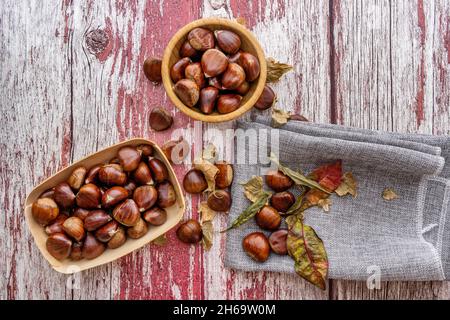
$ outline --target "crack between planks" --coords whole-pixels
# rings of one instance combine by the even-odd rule
[[[336,125],[337,121],[337,101],[336,82],[335,84],[336,78],[335,66],[336,50],[334,38],[334,25],[335,27],[334,12],[333,6],[334,4],[334,0],[329,0],[329,44],[330,48],[329,61],[330,90],[330,122]]]

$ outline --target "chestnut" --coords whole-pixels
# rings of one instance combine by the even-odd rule
[[[116,164],[108,164],[103,166],[99,169],[98,176],[99,181],[107,186],[120,186],[124,185],[127,181],[127,176],[123,171],[122,167],[120,165]]]
[[[97,165],[93,167],[88,171],[88,172],[85,179],[85,184],[94,183],[98,182],[97,181],[98,174],[101,167],[101,165]]]
[[[57,185],[54,190],[54,201],[62,208],[66,208],[64,209],[71,208],[75,203],[75,195],[72,190],[69,184],[65,182],[64,182]]]
[[[216,100],[219,94],[219,90],[212,86],[210,86],[205,88],[200,91],[199,106],[200,110],[204,113],[206,114],[210,114],[214,111],[215,105]]]
[[[119,229],[119,224],[116,220],[112,220],[95,231],[95,236],[99,241],[104,242],[109,242],[118,231]]]
[[[91,211],[86,209],[81,208],[77,207],[73,212],[73,216],[77,217],[84,221],[86,217],[90,214]]]
[[[192,58],[196,57],[198,53],[197,52],[191,45],[187,40],[181,45],[180,49],[179,54],[181,57],[187,57]]]
[[[157,187],[158,197],[157,204],[159,207],[164,208],[170,207],[176,203],[176,194],[174,189],[171,183],[167,181],[166,181],[162,183],[160,183]]]
[[[225,54],[220,51],[216,49],[209,49],[202,55],[201,62],[201,66],[204,73],[207,78],[214,77],[223,73],[227,69],[228,63],[228,59]]]
[[[84,167],[79,167],[75,169],[74,169],[67,181],[70,186],[73,190],[79,190],[84,183],[85,178],[87,173],[87,169]]]
[[[78,192],[76,196],[76,202],[79,207],[86,209],[95,209],[100,207],[101,197],[101,192],[99,188],[95,185],[93,184],[87,184],[83,186],[82,186]]]
[[[219,161],[215,163],[215,165],[218,169],[219,170],[216,176],[215,181],[216,187],[220,189],[224,189],[228,187],[232,184],[234,174],[233,173],[233,166],[224,161]]]
[[[294,181],[289,177],[282,172],[278,170],[271,170],[266,174],[265,178],[266,184],[272,189],[277,192],[280,192],[285,191],[294,185]]]
[[[32,215],[34,219],[38,224],[43,225],[47,225],[58,217],[59,213],[59,207],[53,199],[47,198],[38,198],[32,205]]]
[[[67,218],[62,225],[62,227],[65,233],[74,239],[78,242],[82,240],[84,238],[85,234],[84,228],[83,225],[83,220],[77,217],[72,216],[72,217]]]
[[[141,160],[141,155],[137,149],[132,147],[123,147],[118,150],[117,156],[119,160],[123,170],[127,172],[134,171],[138,166]]]
[[[142,156],[148,157],[153,155],[154,151],[153,146],[149,144],[138,145],[137,150],[141,153],[141,157]]]
[[[239,59],[241,54],[243,51],[239,50],[237,52],[229,56],[229,62],[232,63],[239,63]]]
[[[141,185],[153,185],[154,183],[150,170],[146,163],[142,162],[141,162],[137,168],[133,173],[133,177],[135,182]]]
[[[243,96],[248,93],[248,92],[250,89],[250,83],[246,81],[244,81],[235,89],[238,94]]]
[[[177,164],[180,164],[186,157],[189,154],[190,148],[189,144],[182,138],[184,137],[181,137],[177,140],[172,140],[165,143],[161,148],[164,154],[170,162]]]
[[[271,107],[272,107],[276,100],[276,95],[274,92],[269,86],[265,85],[263,91],[261,95],[254,106],[256,108],[260,110],[265,110]]]
[[[201,66],[202,65],[198,62],[188,65],[185,69],[185,78],[188,79],[195,81],[200,90],[202,88],[205,86],[205,79]]]
[[[67,215],[63,214],[59,214],[53,222],[47,226],[46,225],[45,232],[49,235],[55,233],[59,233],[63,232],[62,223],[63,225],[64,221],[69,217]]]
[[[190,44],[195,50],[204,51],[208,50],[209,49],[214,48],[215,43],[214,38],[213,32],[209,30],[204,28],[198,27],[196,28],[195,28],[189,32],[187,38]]]
[[[112,220],[111,216],[107,214],[104,210],[92,210],[84,220],[84,228],[88,231],[93,231],[104,225],[110,221]]]
[[[106,209],[113,207],[124,200],[128,198],[129,194],[129,191],[123,187],[117,186],[115,186],[111,188],[106,190],[102,196],[101,203],[102,203],[102,207]]]
[[[287,253],[287,242],[288,230],[284,229],[280,229],[272,233],[269,237],[269,243],[271,248],[273,252],[279,255],[286,255]]]
[[[284,192],[279,192],[272,195],[270,201],[271,206],[275,208],[277,211],[281,212],[286,213],[291,206],[295,203],[295,197],[291,192],[287,191],[282,191]]]
[[[40,198],[47,198],[54,199],[54,188],[50,188],[52,189],[49,189],[43,192],[39,197]]]
[[[276,209],[270,206],[266,205],[265,204],[255,216],[255,219],[258,226],[265,230],[275,230],[279,228],[281,223],[281,216]]]
[[[137,188],[137,184],[133,181],[130,180],[124,187],[124,189],[126,189],[128,193],[128,196],[131,196],[136,188]]]
[[[207,199],[207,204],[209,208],[215,211],[224,212],[228,211],[230,209],[231,205],[231,197],[230,192],[229,192],[225,190],[217,190],[214,192],[210,193]]]
[[[155,158],[153,158],[149,160],[148,164],[152,173],[153,173],[153,176],[157,183],[160,183],[164,181],[169,179],[169,174],[166,166],[162,160]]]
[[[253,55],[247,52],[241,52],[237,63],[244,69],[247,81],[251,82],[257,79],[259,75],[260,71],[260,65],[258,59]]]
[[[232,90],[238,88],[245,80],[246,76],[243,68],[239,65],[235,63],[229,63],[226,70],[225,71],[222,75],[221,82],[223,87],[226,89]]]
[[[152,207],[156,202],[158,198],[158,194],[156,189],[152,186],[148,185],[144,186],[141,186],[136,189],[133,194],[133,199],[136,204],[138,207],[140,212],[143,212],[148,209]]]
[[[188,79],[182,79],[177,82],[173,88],[173,89],[177,96],[183,103],[189,107],[192,107],[198,102],[199,98],[199,88],[195,81]]]
[[[198,221],[194,220],[195,219],[190,219],[179,226],[176,232],[178,239],[186,243],[195,243],[199,242],[202,238],[202,230],[201,226]]]
[[[183,186],[185,191],[192,194],[197,194],[201,193],[205,190],[207,189],[208,185],[205,177],[202,171],[201,171],[197,169],[192,169],[188,171],[184,177],[183,182]]]
[[[161,67],[162,61],[159,59],[149,57],[144,61],[143,68],[144,73],[147,78],[151,81],[155,83],[160,83],[162,80],[161,71]]]
[[[247,255],[248,255],[254,260],[258,262],[263,262],[267,260],[269,256],[270,252],[270,247],[269,242],[266,236],[261,232],[254,232],[249,234],[243,239],[242,244],[243,248]]]
[[[143,213],[143,218],[144,220],[152,225],[157,226],[164,224],[167,220],[167,213],[165,210],[158,207],[153,207]]]
[[[71,252],[72,242],[69,237],[62,233],[54,233],[49,236],[46,241],[46,246],[47,250],[55,259],[59,260],[63,260],[69,257]]]
[[[217,102],[217,109],[220,114],[224,114],[232,112],[238,109],[241,101],[243,97],[237,94],[223,94],[225,95],[220,95]]]
[[[185,57],[176,62],[172,67],[170,71],[170,75],[173,82],[174,83],[176,83],[185,77],[185,70],[188,65],[192,63],[191,59],[187,57]]]
[[[138,207],[134,200],[130,199],[128,199],[123,202],[115,207],[112,214],[114,218],[115,219],[120,223],[123,225],[128,226],[132,226],[136,224],[140,218],[140,215]]]
[[[156,131],[162,131],[167,129],[171,127],[173,123],[173,119],[171,115],[163,108],[159,107],[153,108],[149,116],[149,124],[152,129]]]
[[[126,240],[126,236],[125,229],[121,226],[119,226],[117,231],[108,242],[107,245],[109,249],[115,249],[119,247],[124,244]]]
[[[215,87],[216,88],[220,90],[224,90],[224,88],[221,83],[221,82],[218,77],[212,77],[208,79],[208,82],[209,86]]]
[[[239,36],[235,33],[228,30],[217,30],[216,32],[215,30],[215,35],[219,48],[224,52],[228,54],[232,54],[236,53],[239,49],[241,45],[241,40]]]
[[[127,229],[127,236],[133,239],[137,239],[142,237],[147,233],[148,229],[148,227],[146,223],[143,219],[139,218],[138,222],[133,226]]]
[[[88,232],[84,241],[82,249],[82,256],[87,259],[93,259],[101,255],[105,250],[106,249],[104,244],[96,239],[92,234]]]
[[[73,261],[78,261],[82,259],[83,258],[82,253],[83,242],[76,242],[74,243],[73,243],[71,251],[69,258]]]

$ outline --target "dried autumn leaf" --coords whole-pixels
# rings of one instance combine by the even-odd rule
[[[200,219],[201,223],[213,220],[216,214],[217,213],[213,210],[209,208],[206,201],[202,201],[200,204],[199,209]]]
[[[350,194],[354,197],[356,197],[357,193],[357,183],[353,176],[354,175],[350,172],[346,172],[348,173],[345,173],[342,179],[342,181],[338,188],[334,192],[340,196],[344,196],[348,194]]]
[[[202,244],[203,248],[207,251],[212,247],[213,241],[213,233],[214,233],[212,221],[205,221],[207,222],[202,222],[201,227],[202,225]]]
[[[302,195],[298,196],[294,204],[287,210],[286,215],[290,215],[302,213],[300,209],[302,205],[304,197],[304,194],[300,194]]]
[[[293,68],[292,66],[284,63],[281,63],[270,57],[266,59],[267,65],[267,77],[266,82],[270,83],[278,81],[284,74],[292,70]]]
[[[389,188],[387,188],[383,191],[382,195],[383,199],[387,200],[388,201],[395,200],[393,199],[398,199],[399,197],[396,192]]]
[[[324,199],[320,199],[317,204],[318,207],[322,208],[325,212],[329,212],[330,211],[331,199],[328,197]]]
[[[274,108],[272,108],[272,126],[276,128],[280,127],[287,123],[290,118],[290,113],[286,111]]]
[[[206,160],[202,159],[197,159],[194,164],[194,168],[202,171],[204,175],[208,185],[208,188],[204,191],[206,192],[211,191],[209,192],[214,192],[215,190],[215,178],[219,171],[217,167],[210,162]]]
[[[167,241],[166,234],[162,234],[162,235],[156,238],[152,241],[152,245],[153,244],[160,246],[163,246],[167,244]]]
[[[312,227],[305,225],[299,217],[295,215],[291,215],[286,220],[288,227],[287,247],[289,255],[295,260],[295,269],[296,273],[306,280],[315,285],[323,290],[326,288],[326,280],[328,272],[328,260],[326,251],[323,242],[318,236]]]
[[[263,191],[263,180],[261,176],[253,176],[250,180],[245,183],[241,183],[244,187],[244,193],[247,198],[248,199],[253,202],[255,202],[261,195]]]

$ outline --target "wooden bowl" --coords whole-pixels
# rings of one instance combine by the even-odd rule
[[[37,246],[45,258],[56,271],[67,274],[77,272],[98,266],[115,260],[145,245],[174,227],[181,219],[185,210],[185,201],[179,183],[171,165],[160,148],[152,141],[140,138],[125,141],[117,144],[92,154],[85,158],[72,164],[44,181],[32,190],[28,196],[25,203],[25,218],[29,229]],[[118,150],[124,146],[136,146],[141,144],[148,144],[152,145],[155,151],[155,156],[164,162],[168,169],[170,177],[170,181],[175,189],[177,200],[176,204],[166,209],[167,213],[167,220],[162,226],[149,226],[149,230],[144,237],[137,239],[132,239],[128,238],[124,244],[120,247],[115,249],[106,249],[104,253],[95,259],[89,260],[85,259],[78,261],[73,261],[69,259],[59,261],[49,254],[46,248],[46,241],[48,236],[45,232],[43,227],[36,222],[32,216],[31,209],[32,205],[44,191],[49,189],[66,180],[74,169],[80,166],[90,168],[97,164],[106,163],[115,158]]]
[[[252,108],[262,93],[266,82],[267,68],[264,52],[256,39],[251,32],[239,23],[227,19],[215,18],[206,18],[191,22],[179,30],[172,38],[165,49],[161,69],[163,84],[170,99],[175,105],[179,109],[184,113],[194,119],[206,122],[222,122],[232,120],[240,116]],[[244,96],[238,109],[228,114],[220,114],[216,112],[209,115],[203,114],[199,109],[186,106],[177,96],[173,90],[174,83],[172,81],[170,75],[170,69],[180,58],[179,53],[179,49],[186,39],[189,32],[196,27],[203,27],[212,30],[226,29],[234,32],[240,36],[241,40],[241,49],[252,54],[258,58],[260,66],[260,74],[257,80],[252,82],[248,93]]]

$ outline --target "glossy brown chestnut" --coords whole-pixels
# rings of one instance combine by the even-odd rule
[[[182,79],[177,82],[173,88],[173,89],[177,96],[183,103],[189,107],[192,107],[198,102],[199,98],[199,88],[195,81],[188,79]]]
[[[248,92],[250,89],[250,83],[246,81],[245,81],[235,89],[237,93],[243,96],[248,93]]]
[[[228,30],[219,30],[215,31],[216,40],[218,45],[222,51],[228,54],[232,54],[236,53],[239,49],[241,45],[241,40],[239,36],[235,33]]]
[[[150,170],[146,163],[142,162],[141,162],[137,168],[133,173],[133,177],[135,182],[141,185],[153,185],[154,183]]]
[[[150,170],[151,171],[156,182],[159,183],[169,179],[169,174],[166,166],[162,160],[155,158],[151,158],[148,163]]]
[[[266,184],[272,189],[277,192],[280,192],[285,191],[294,185],[294,181],[289,177],[280,171],[278,170],[270,170],[272,171],[268,171],[265,177]]]
[[[111,216],[107,214],[104,210],[92,210],[84,220],[84,228],[88,231],[93,231],[99,228],[107,223],[112,220]]]
[[[187,156],[189,154],[190,148],[189,144],[182,138],[184,137],[181,137],[177,140],[172,140],[165,143],[161,148],[163,152],[170,162],[174,163],[175,164],[180,164]]]
[[[141,154],[141,156],[148,157],[153,155],[154,151],[152,145],[148,144],[142,144],[144,145],[139,145],[137,148],[138,152],[142,153]]]
[[[69,257],[71,252],[72,242],[69,237],[62,233],[54,233],[49,236],[46,241],[46,246],[47,250],[55,259],[59,260],[63,260]]]
[[[95,236],[99,241],[104,242],[109,242],[118,231],[119,229],[119,224],[117,221],[113,220],[106,224],[95,231]]]
[[[125,186],[124,184],[124,190],[125,188],[128,192],[128,196],[131,196],[136,188],[137,188],[137,184],[133,181],[130,180]]]
[[[50,188],[52,189],[49,189],[43,192],[39,197],[40,198],[47,198],[54,199],[54,188]]]
[[[158,196],[157,205],[161,208],[166,208],[170,207],[176,203],[176,194],[174,189],[171,183],[167,181],[160,183],[157,187]]]
[[[219,90],[213,86],[209,86],[201,90],[200,93],[199,103],[199,107],[202,112],[206,114],[210,114],[214,111],[215,105],[215,103],[219,94]]]
[[[186,40],[181,46],[179,51],[180,57],[187,57],[192,58],[196,57],[198,53],[197,52],[190,44],[189,41]]]
[[[201,89],[205,86],[205,79],[201,66],[202,65],[198,62],[190,64],[186,67],[185,72],[185,77],[186,79],[190,79],[196,82],[197,86]]]
[[[196,194],[202,193],[203,191],[207,189],[208,185],[205,177],[202,171],[196,169],[192,169],[188,171],[184,177],[183,181],[183,185],[184,189],[187,193]]]
[[[143,212],[148,209],[152,207],[156,202],[158,198],[158,194],[156,188],[152,186],[148,185],[144,185],[146,186],[141,186],[136,189],[133,194],[133,199],[136,204],[137,205],[140,212]]]
[[[251,82],[257,79],[259,75],[260,71],[260,65],[258,60],[255,56],[251,54],[246,52],[242,52],[239,57],[239,59],[238,64],[244,69],[247,81]]]
[[[217,190],[214,192],[210,193],[207,199],[207,204],[209,208],[215,211],[224,212],[228,211],[230,209],[232,201],[231,198],[230,192],[225,190]]]
[[[149,124],[152,129],[156,131],[162,131],[167,129],[171,127],[173,123],[173,119],[171,115],[163,108],[159,107],[157,107],[153,109],[152,110],[149,117]]]
[[[63,232],[62,223],[63,225],[64,221],[68,218],[68,216],[63,214],[59,214],[54,221],[52,221],[49,225],[45,227],[45,233],[49,235],[55,233],[59,233]]]
[[[195,219],[190,219],[179,226],[176,232],[178,239],[186,243],[195,243],[199,242],[202,238],[202,230],[201,226],[198,221],[194,220]]]
[[[143,70],[146,77],[151,81],[156,83],[160,83],[162,81],[161,68],[162,61],[160,59],[152,58],[150,57],[145,60],[143,66]]]
[[[239,63],[239,59],[242,52],[244,52],[240,50],[236,52],[236,53],[229,56],[229,62],[232,63]]]
[[[120,165],[116,164],[108,164],[103,166],[99,169],[98,176],[98,180],[102,183],[107,186],[120,186],[124,185],[127,181],[127,176]]]
[[[272,107],[276,100],[276,96],[275,92],[268,86],[266,84],[261,95],[254,106],[256,108],[260,110],[265,110],[271,107]]]
[[[225,71],[222,75],[221,81],[222,85],[225,89],[233,90],[239,87],[245,80],[246,76],[243,68],[239,65],[235,63],[229,63],[226,70]]]
[[[73,261],[78,261],[82,259],[83,258],[82,253],[83,242],[73,242],[71,252],[69,258]]]
[[[144,220],[152,225],[157,226],[164,224],[167,220],[167,213],[165,210],[158,207],[153,207],[143,213],[143,218]]]
[[[267,230],[275,230],[279,228],[281,223],[281,216],[278,212],[277,210],[270,206],[266,205],[255,215],[256,224],[257,223],[262,229]]]
[[[281,255],[286,255],[287,253],[287,242],[288,230],[284,229],[280,229],[272,233],[269,237],[269,243],[271,248],[274,253]]]
[[[249,234],[243,239],[242,244],[244,251],[254,260],[258,262],[263,262],[267,260],[269,256],[270,252],[270,247],[269,242],[267,238],[263,233],[259,232],[254,232]]]
[[[79,207],[86,209],[95,209],[100,207],[101,199],[101,192],[99,188],[94,184],[86,184],[81,187],[76,196],[76,202]]]
[[[170,75],[173,82],[174,83],[176,83],[185,77],[185,70],[188,65],[192,63],[191,59],[187,57],[185,57],[176,62],[172,67],[170,71]]]
[[[214,38],[214,34],[210,30],[203,28],[197,27],[199,28],[195,28],[189,32],[187,38],[190,44],[195,50],[204,51],[208,50],[209,49],[214,48],[215,43]]]
[[[85,184],[94,183],[98,182],[97,181],[98,174],[100,170],[101,166],[102,165],[96,165],[90,169],[87,174],[85,180]]]
[[[128,190],[123,187],[117,186],[115,186],[111,188],[106,190],[102,196],[102,207],[106,209],[111,208],[113,207],[127,198],[128,198],[129,194]]]
[[[74,239],[78,242],[82,240],[85,236],[85,232],[83,224],[83,220],[77,217],[72,216],[72,217],[67,218],[62,225],[62,227],[65,233]]]
[[[84,167],[79,167],[75,169],[74,169],[67,181],[70,186],[73,190],[79,190],[84,183],[87,172],[87,169]]]
[[[127,229],[127,234],[129,238],[136,239],[143,237],[147,232],[148,231],[148,227],[146,223],[143,219],[140,218],[136,224],[134,226]]]
[[[71,208],[75,203],[75,195],[72,190],[69,184],[65,182],[64,182],[57,185],[54,190],[54,201],[62,208]]]
[[[73,216],[77,217],[84,221],[87,216],[88,216],[90,212],[91,211],[86,209],[80,208],[76,208],[73,212]]]
[[[277,211],[281,212],[286,213],[291,206],[295,203],[295,197],[291,192],[287,191],[282,191],[284,192],[279,192],[272,195],[270,201],[271,206],[275,208]]]
[[[228,58],[220,51],[216,49],[209,49],[202,55],[201,62],[201,66],[204,73],[207,78],[214,77],[223,73],[227,69],[228,63]]]
[[[93,259],[101,255],[105,250],[106,249],[104,244],[96,239],[95,236],[88,232],[84,241],[82,251],[82,256],[87,259]]]
[[[113,249],[115,249],[119,247],[125,243],[126,241],[126,234],[125,229],[121,226],[119,226],[118,230],[108,242],[107,244],[108,248]]]
[[[212,78],[208,78],[208,85],[216,88],[220,90],[224,90],[224,88],[221,83],[220,79],[217,77],[210,77]]]
[[[32,208],[32,215],[34,219],[38,224],[43,225],[47,225],[58,217],[59,213],[59,209],[58,206],[54,200],[49,198],[39,198],[33,203]]]
[[[115,207],[112,214],[114,218],[115,219],[120,223],[123,225],[128,226],[132,226],[136,224],[140,218],[140,215],[138,207],[134,200],[130,199],[128,199],[123,202]]]
[[[124,171],[129,172],[134,171],[138,166],[141,160],[141,155],[139,151],[135,148],[133,147],[123,147],[118,150],[117,156]]]
[[[220,161],[215,163],[215,165],[218,169],[219,171],[215,179],[216,187],[220,189],[224,189],[230,186],[232,183],[234,175],[233,173],[233,169],[232,165],[228,164],[229,163],[222,161]]]
[[[240,103],[243,97],[237,94],[223,94],[225,95],[220,95],[217,102],[217,109],[220,114],[224,114],[232,112],[236,110],[240,107]]]

